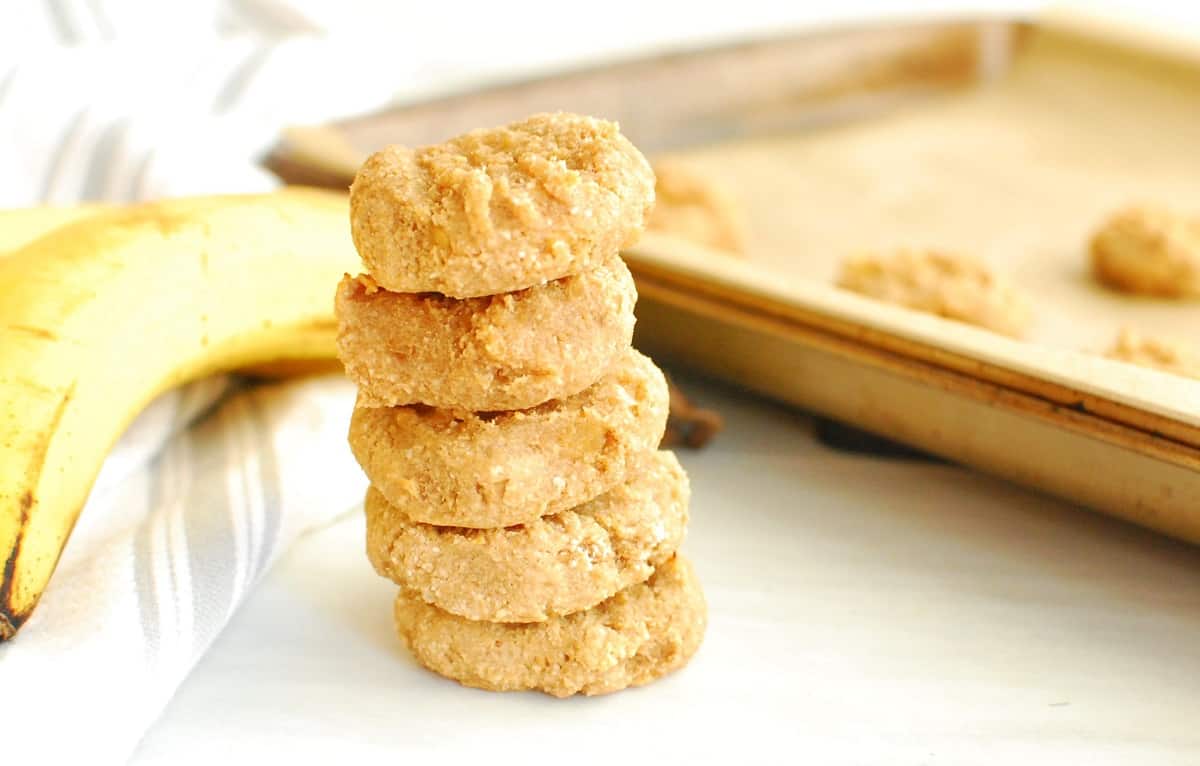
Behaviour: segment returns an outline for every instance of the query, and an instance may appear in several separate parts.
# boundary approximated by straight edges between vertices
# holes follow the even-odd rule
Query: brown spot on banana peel
[[[18,535],[0,573],[0,643],[14,636],[29,615],[18,613],[11,603],[11,592],[14,579],[16,562],[20,552],[24,534],[34,500],[31,490],[26,490],[19,499],[20,515],[20,523]]]
[[[5,327],[10,331],[22,333],[42,340],[53,341],[59,340],[57,335],[51,331],[43,328],[19,324],[9,324]]]
[[[27,469],[26,488],[19,498],[18,505],[20,516],[19,532],[0,572],[0,642],[10,640],[29,617],[41,596],[40,592],[26,604],[20,605],[13,602],[16,569],[36,499],[34,492],[40,479],[51,440],[56,432],[67,407],[73,398],[77,383],[73,381],[63,395],[43,433]],[[56,552],[52,569],[56,567],[62,549]]]
[[[30,615],[41,594],[22,606],[13,603],[13,590],[17,562],[20,556],[22,541],[36,501],[33,491],[39,481],[49,444],[68,405],[74,396],[76,384],[72,382],[59,403],[53,417],[43,433],[41,443],[30,461],[26,484],[28,488],[19,500],[21,511],[21,523],[19,535],[0,572],[0,642],[12,638]],[[316,318],[302,325],[303,329],[334,332],[338,327],[334,318]],[[20,326],[13,328],[9,328],[28,331],[37,329]],[[165,227],[168,222],[157,222]],[[56,555],[62,555],[60,549]]]

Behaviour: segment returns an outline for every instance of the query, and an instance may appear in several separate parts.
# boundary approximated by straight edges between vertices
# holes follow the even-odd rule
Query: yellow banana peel
[[[44,206],[38,207],[0,210],[0,257],[10,251],[15,250],[57,228],[98,213],[108,208],[98,204],[82,204],[70,206]]]
[[[47,584],[107,452],[135,416],[159,393],[199,376],[256,365],[285,370],[289,363],[331,359],[334,349],[333,293],[342,274],[360,268],[349,234],[347,200],[345,194],[296,188],[265,195],[187,198],[112,209],[47,208],[0,214],[0,640],[11,638],[31,614]]]

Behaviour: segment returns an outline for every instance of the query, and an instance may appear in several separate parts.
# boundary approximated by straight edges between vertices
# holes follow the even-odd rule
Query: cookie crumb
[[[697,450],[707,445],[724,428],[724,420],[718,412],[697,406],[667,375],[667,381],[669,388],[669,415],[665,432],[660,446],[665,447],[683,446]]]
[[[1200,379],[1200,350],[1175,339],[1147,337],[1136,331],[1126,327],[1120,333],[1115,343],[1104,355],[1108,358],[1191,378]]]

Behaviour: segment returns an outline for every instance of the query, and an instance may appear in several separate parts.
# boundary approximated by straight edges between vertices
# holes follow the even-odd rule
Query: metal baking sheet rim
[[[1200,450],[1168,442],[1156,445],[1144,443],[1142,432],[1084,413],[1066,412],[1049,402],[983,382],[977,387],[982,391],[991,389],[996,397],[952,389],[934,373],[922,376],[857,359],[817,343],[808,344],[751,326],[754,322],[729,321],[720,312],[696,310],[680,292],[655,290],[648,281],[639,308],[638,348],[656,357],[736,384],[742,388],[894,438],[957,462],[1195,544],[1200,538]],[[697,349],[697,337],[709,334],[710,342]]]
[[[864,298],[828,285],[797,280],[781,280],[770,271],[747,263],[713,255],[672,238],[670,247],[654,247],[655,237],[650,236],[625,252],[633,262],[641,262],[776,304],[791,306],[942,350],[1034,378],[1038,378],[1192,426],[1200,429],[1200,383],[1189,379],[1110,360],[1097,355],[1065,349],[1040,347],[999,336],[990,332]],[[689,253],[697,257],[679,258],[678,253]]]

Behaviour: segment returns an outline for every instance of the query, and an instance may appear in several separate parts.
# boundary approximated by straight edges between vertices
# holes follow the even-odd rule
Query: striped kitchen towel
[[[350,383],[339,376],[294,383],[245,388],[229,393],[223,380],[205,381],[164,395],[143,413],[105,467],[40,606],[15,639],[0,646],[0,688],[5,694],[4,731],[20,735],[5,738],[5,763],[120,763],[124,760],[269,565],[304,531],[324,526],[357,506],[367,486],[344,441],[354,393]]]
[[[41,604],[16,638],[0,646],[0,691],[4,696],[0,763],[123,763],[265,571],[303,532],[325,526],[358,507],[367,486],[345,443],[355,391],[345,379],[329,377],[254,387],[225,377],[203,380],[163,395],[142,413],[109,455]],[[93,200],[121,202],[185,194],[266,190],[277,185],[254,161],[285,123],[323,120],[380,105],[390,92],[380,84],[339,85],[338,56],[326,54],[298,15],[273,2],[130,3],[119,0],[51,0],[0,7],[0,207]],[[164,34],[158,20],[173,25],[179,35]]]

